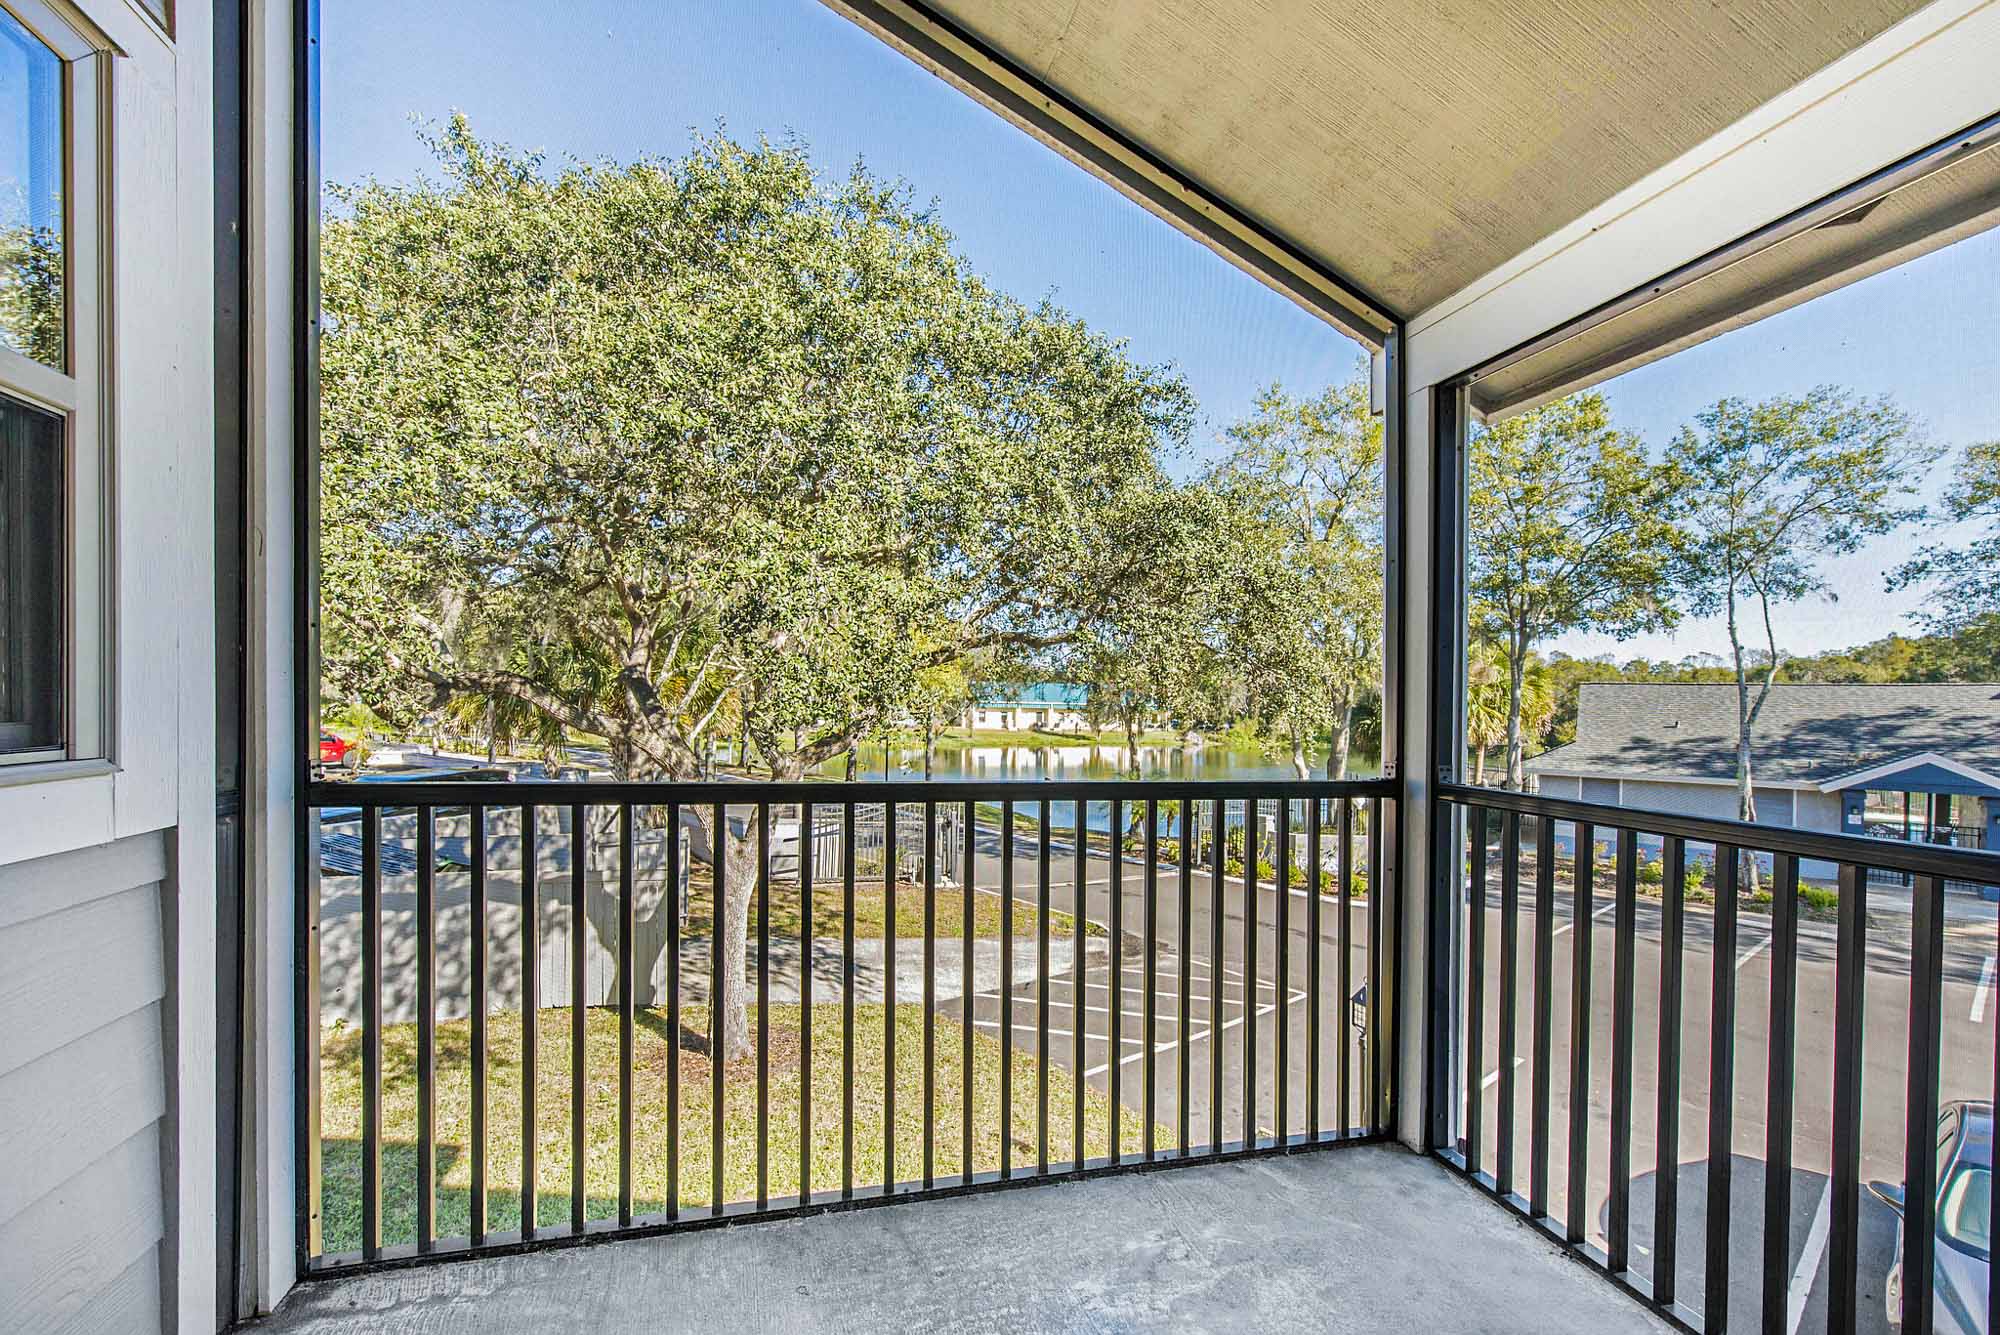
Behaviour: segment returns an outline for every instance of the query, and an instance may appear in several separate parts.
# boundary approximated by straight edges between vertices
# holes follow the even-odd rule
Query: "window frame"
[[[108,242],[104,232],[108,209],[110,53],[45,0],[0,0],[0,6],[55,55],[62,67],[63,165],[64,365],[55,367],[0,346],[0,394],[58,417],[63,421],[61,647],[64,660],[60,742],[55,746],[0,754],[0,785],[67,775],[67,762],[110,759],[112,703],[109,697],[111,634],[107,580],[110,563],[107,421]]]

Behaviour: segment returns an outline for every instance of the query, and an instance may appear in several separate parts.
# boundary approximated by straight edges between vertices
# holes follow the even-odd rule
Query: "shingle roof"
[[[1860,685],[1775,684],[1752,732],[1754,771],[1760,782],[1814,782],[1904,756],[1933,752],[1989,772],[2000,772],[2000,683]],[[1581,686],[1577,740],[1527,761],[1531,774],[1614,773],[1636,777],[1734,779],[1737,697],[1734,684],[1585,683]]]

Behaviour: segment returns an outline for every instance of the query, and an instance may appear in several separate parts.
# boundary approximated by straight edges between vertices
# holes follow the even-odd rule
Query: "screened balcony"
[[[564,524],[614,552],[762,491],[731,476],[692,504],[592,483],[641,471],[565,414],[621,361],[535,364],[543,325],[590,301],[629,302],[593,338],[653,329],[606,245],[511,269],[540,239],[429,207],[423,191],[323,170],[318,135],[365,100],[385,43],[308,5],[301,16],[298,256],[325,317],[300,352],[323,411],[301,431],[299,672],[379,689],[385,662],[475,721],[476,744],[407,744],[416,772],[345,764],[336,690],[296,682],[298,892],[288,920],[290,1120],[262,1162],[291,1187],[279,1250],[298,1279],[271,1330],[970,1329],[1989,1330],[1996,856],[1962,840],[1876,839],[1841,813],[1886,809],[1853,775],[1913,776],[1956,801],[1953,831],[1991,826],[1979,667],[1940,658],[1864,684],[1949,682],[1958,695],[1838,723],[1831,708],[1725,716],[1627,703],[1654,684],[1725,693],[1864,682],[1858,668],[1780,643],[1809,592],[1964,649],[1984,633],[1905,590],[1980,592],[1980,433],[2000,418],[1967,367],[1992,313],[1939,295],[1990,281],[1997,107],[1970,67],[2000,50],[1993,6],[1771,6],[1725,18],[1645,3],[1365,15],[837,0],[784,37],[937,75],[1184,235],[1356,362],[1339,393],[1248,414],[1217,434],[1238,448],[1344,405],[1353,455],[1366,685],[1308,728],[1262,716],[1267,769],[1200,768],[1184,699],[1120,721],[1131,774],[934,762],[931,714],[870,702],[880,750],[770,702],[811,693],[780,620],[862,626],[827,652],[860,677],[1018,649],[1038,680],[958,697],[939,729],[1101,730],[1066,677],[1086,630],[1051,620],[1049,588],[1100,611],[1139,604],[1127,568],[1160,560],[1149,615],[1204,620],[1204,664],[1244,660],[1202,725],[1213,740],[1314,669],[1252,633],[1310,612],[1199,522],[1185,485],[1243,504],[1240,473],[1157,468],[1165,510],[1109,504],[1045,557],[1024,538],[1118,465],[1100,432],[1070,434],[1065,387],[1114,364],[1103,399],[1158,408],[1115,420],[1155,449],[1181,416],[1143,359],[1110,339],[1067,363],[1045,311],[1009,316],[1037,336],[976,367],[982,397],[921,399],[950,378],[942,352],[908,376],[928,465],[799,513],[820,537],[877,512],[999,516],[936,562],[955,579],[977,553],[1034,589],[1004,613],[960,590],[953,625],[787,581],[800,568],[914,564],[907,548],[798,546],[774,523],[712,617],[751,647],[727,700],[694,671],[629,672],[677,628],[647,620],[646,581],[692,549],[650,547],[636,574],[535,545]],[[1739,364],[1775,379],[1866,339],[1904,311],[1928,311],[1931,428],[1868,393],[1773,392],[1756,410],[1873,437],[1852,492],[1876,510],[1725,585],[1710,505],[1834,486],[1810,470],[1715,482]],[[562,660],[558,705],[453,620],[484,596],[510,616],[630,630],[627,660]],[[440,158],[480,206],[547,186],[540,157],[507,157],[454,122]],[[439,322],[467,281],[452,265],[401,264],[440,228],[507,277],[510,306]],[[521,430],[533,499],[502,487],[511,427],[483,395],[547,407],[568,431]],[[491,317],[533,371],[489,383],[452,350]],[[544,762],[505,771],[507,710],[525,702],[557,720]],[[936,447],[932,411],[1008,440],[1019,474]],[[377,595],[433,592],[482,560],[481,576],[374,643]],[[1098,700],[1152,692],[1180,650],[1135,633],[1144,686],[1106,670]],[[564,205],[645,169],[546,168]],[[819,460],[820,385],[772,455]],[[788,165],[705,147],[660,179]],[[471,517],[479,552],[403,503],[413,494]],[[1179,768],[1139,774],[1146,727],[1178,732]],[[860,325],[782,335],[829,357],[873,337]],[[681,693],[671,726],[618,732],[661,686]],[[1853,582],[1892,530],[1903,585]],[[423,358],[365,338],[376,316],[417,329]],[[735,271],[720,263],[675,297],[696,308]],[[1672,637],[1726,626],[1732,656]],[[742,413],[782,391],[728,382]],[[1016,394],[1021,365],[1062,368]]]

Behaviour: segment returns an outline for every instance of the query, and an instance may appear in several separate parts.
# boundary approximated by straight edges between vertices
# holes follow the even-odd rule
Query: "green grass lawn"
[[[322,1230],[326,1253],[359,1250],[361,1238],[360,1033],[343,1027],[322,1038]],[[383,1029],[383,1236],[387,1243],[414,1241],[417,1180],[416,1027],[405,1023]],[[469,1022],[460,1019],[437,1025],[437,1230],[440,1237],[468,1236],[471,1170]],[[567,1228],[570,1209],[570,1013],[566,1008],[541,1011],[536,1091],[538,1223]],[[518,1229],[521,1209],[521,1030],[518,1015],[494,1014],[489,1021],[488,1116],[488,1229]],[[635,1212],[664,1212],[672,1193],[668,1172],[667,1066],[670,1049],[664,1011],[644,1011],[635,1026],[633,1147]],[[617,1082],[618,1032],[616,1011],[597,1007],[587,1011],[585,1181],[590,1218],[615,1217],[618,1191]],[[688,1005],[682,1011],[679,1201],[683,1208],[707,1207],[712,1191],[710,1072],[705,1052],[706,1008]],[[771,1197],[796,1193],[799,1163],[800,1009],[797,1004],[771,1007],[768,1174]],[[837,1004],[813,1008],[811,1175],[815,1194],[841,1185],[841,1010]],[[857,1188],[881,1183],[883,1167],[884,1006],[856,1005],[854,1179]],[[896,1007],[896,1168],[899,1181],[919,1177],[922,1163],[922,1006]],[[725,1067],[723,1197],[728,1202],[756,1195],[756,1059]],[[961,1028],[940,1016],[936,1022],[935,1175],[958,1174],[967,1147],[961,1141]],[[998,1041],[975,1031],[972,1075],[975,1172],[998,1169],[1002,1131],[998,1116],[1002,1053]],[[1014,1164],[1035,1163],[1037,1062],[1017,1051],[1012,1066]],[[1065,1071],[1050,1067],[1051,1160],[1069,1159],[1074,1086]],[[1088,1155],[1108,1153],[1108,1099],[1086,1088]],[[1122,1149],[1143,1147],[1141,1116],[1128,1109],[1122,1120]],[[1160,1126],[1156,1143],[1171,1144],[1172,1128]]]
[[[843,934],[843,890],[839,882],[816,881],[813,892],[812,937],[837,938]],[[801,934],[801,894],[796,883],[773,883],[769,930],[773,939],[797,939]],[[857,885],[855,895],[855,934],[858,939],[882,939],[887,915],[887,897],[881,884]],[[713,888],[704,868],[689,875],[689,914],[682,932],[690,938],[711,936],[713,919]],[[899,940],[923,940],[925,897],[923,886],[899,882],[895,908],[896,934]],[[963,891],[939,887],[935,893],[935,935],[941,938],[960,936],[964,903]],[[974,894],[974,937],[993,939],[1000,937],[1004,906],[998,894]],[[1034,940],[1036,921],[1033,886],[1017,886],[1013,929],[1017,940]],[[1069,939],[1075,930],[1071,915],[1052,909],[1049,916],[1052,938]],[[1094,923],[1085,924],[1088,937],[1105,937],[1106,930]],[[750,910],[750,933],[755,938],[758,911],[754,898]]]

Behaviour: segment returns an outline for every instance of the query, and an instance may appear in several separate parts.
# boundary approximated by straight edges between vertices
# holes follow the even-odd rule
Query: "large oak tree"
[[[1147,591],[1142,575],[1175,494],[1156,453],[1185,436],[1192,405],[1177,375],[1135,364],[1118,344],[1050,306],[1025,307],[982,281],[932,214],[862,170],[828,183],[799,148],[705,138],[678,160],[555,165],[480,141],[456,119],[435,143],[440,179],[333,190],[322,234],[323,558],[326,671],[331,690],[373,701],[506,697],[571,730],[607,737],[613,770],[628,779],[697,778],[709,737],[745,733],[773,777],[798,779],[880,726],[919,711],[937,673],[976,655],[1050,653]],[[755,853],[741,828],[712,833],[729,871],[720,946],[740,978]],[[727,1055],[743,1052],[750,1036],[738,986],[718,1036]]]

